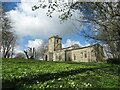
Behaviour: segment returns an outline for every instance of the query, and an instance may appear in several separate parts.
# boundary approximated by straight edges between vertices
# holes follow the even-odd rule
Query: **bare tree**
[[[47,44],[43,43],[41,47],[39,47],[38,51],[39,49],[39,54],[41,59],[44,59],[44,55],[47,51],[48,49]]]
[[[0,20],[0,58],[2,58],[1,45],[2,47],[2,24],[1,18]],[[2,3],[0,1],[0,18],[2,17]]]
[[[2,38],[1,51],[3,56],[1,57],[5,58],[9,58],[10,57],[10,53],[12,57],[13,53],[14,47],[16,43],[16,36],[13,30],[12,29],[11,21],[6,13],[6,11],[5,13],[2,9],[0,12],[2,15],[0,18],[0,20],[2,23]]]
[[[26,56],[27,59],[35,59],[36,54],[35,56],[36,53],[35,52],[35,48],[28,47],[28,50],[24,50],[24,52]]]
[[[38,47],[28,47],[28,49],[26,50],[24,50],[24,52],[26,56],[27,59],[35,59],[40,60],[38,59],[43,59],[44,55],[44,54],[47,50],[47,44],[45,43],[41,43],[43,44]]]

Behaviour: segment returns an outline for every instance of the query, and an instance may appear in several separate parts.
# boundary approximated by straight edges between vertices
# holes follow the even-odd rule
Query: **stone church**
[[[57,35],[58,36],[53,36],[49,38],[48,46],[48,50],[44,55],[44,60],[49,61],[69,61],[84,62],[102,62],[102,61],[104,57],[103,48],[100,44],[96,44],[91,46],[81,47],[74,45],[70,46],[72,47],[62,48],[62,38]]]

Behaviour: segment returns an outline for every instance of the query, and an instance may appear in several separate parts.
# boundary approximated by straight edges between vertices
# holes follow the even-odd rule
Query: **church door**
[[[45,59],[47,62],[47,56],[46,54]]]

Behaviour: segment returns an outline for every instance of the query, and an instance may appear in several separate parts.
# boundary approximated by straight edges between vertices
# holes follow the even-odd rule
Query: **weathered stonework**
[[[44,60],[51,61],[69,61],[84,62],[102,62],[102,61],[104,57],[103,48],[100,44],[96,44],[91,46],[83,47],[79,47],[73,46],[66,48],[62,48],[62,38],[61,38],[58,36],[54,36],[49,38],[48,51],[49,52],[45,53]]]

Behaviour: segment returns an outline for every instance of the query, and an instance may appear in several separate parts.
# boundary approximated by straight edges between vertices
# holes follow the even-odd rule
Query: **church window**
[[[71,61],[71,59],[72,58],[68,57],[68,61]]]
[[[90,52],[88,52],[88,59],[90,62]]]
[[[87,58],[87,54],[85,50],[84,57]]]
[[[83,58],[83,52],[81,52],[81,58]]]
[[[56,54],[56,58],[57,60],[57,56]]]
[[[96,56],[94,55],[94,51],[92,49],[91,53],[92,57]]]
[[[61,60],[61,56],[59,56],[59,60]]]
[[[74,53],[74,60],[76,60],[76,57]]]

